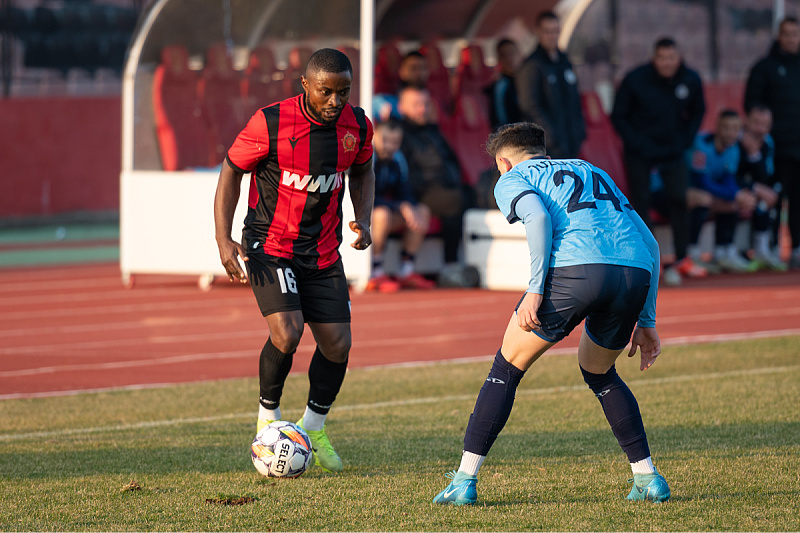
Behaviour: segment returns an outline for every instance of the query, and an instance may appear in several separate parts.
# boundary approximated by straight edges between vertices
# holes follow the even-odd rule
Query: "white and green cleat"
[[[260,433],[263,428],[276,421],[274,420],[273,420],[258,418],[257,423],[257,433]]]

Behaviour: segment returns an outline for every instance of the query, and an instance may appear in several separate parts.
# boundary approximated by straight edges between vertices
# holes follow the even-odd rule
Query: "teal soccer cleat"
[[[650,501],[656,503],[667,501],[671,495],[670,489],[664,477],[656,471],[652,474],[637,474],[629,482],[633,481],[633,487],[626,499],[633,501]]]
[[[453,481],[433,499],[433,503],[440,504],[467,505],[471,505],[475,503],[477,498],[476,483],[477,485],[477,477],[461,472],[451,471],[444,475]]]

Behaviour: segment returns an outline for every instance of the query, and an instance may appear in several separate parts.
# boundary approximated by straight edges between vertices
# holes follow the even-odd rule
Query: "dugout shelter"
[[[624,192],[625,186],[618,141],[608,118],[614,86],[629,69],[649,58],[654,37],[667,33],[675,36],[690,66],[699,71],[705,83],[709,122],[721,107],[740,108],[744,77],[750,65],[768,49],[776,20],[800,10],[800,0],[648,0],[302,0],[151,0],[143,11],[132,37],[123,74],[122,115],[122,167],[120,177],[120,262],[123,279],[129,285],[137,273],[197,274],[201,287],[223,273],[214,239],[213,200],[220,165],[233,138],[256,109],[300,92],[298,81],[310,53],[321,47],[336,47],[347,53],[354,66],[353,104],[363,107],[372,118],[373,94],[395,91],[397,64],[404,53],[417,48],[424,50],[431,75],[428,85],[438,109],[440,127],[459,155],[466,184],[475,185],[481,170],[491,163],[480,148],[489,130],[482,90],[494,65],[494,44],[503,37],[513,38],[526,56],[536,43],[531,30],[538,12],[552,8],[563,23],[560,45],[570,56],[582,91],[587,133],[581,155],[610,172]],[[356,252],[349,247],[350,232],[344,227],[345,241],[341,249],[349,279],[357,288],[365,285],[370,273],[369,252]],[[245,180],[233,225],[236,234],[245,216],[249,183]],[[475,232],[495,241],[498,229],[481,218]],[[352,204],[345,193],[344,221],[352,220]],[[525,243],[521,227],[509,238]],[[482,255],[508,256],[488,249]]]
[[[219,166],[227,148],[255,109],[298,92],[297,80],[311,51],[325,46],[345,50],[355,67],[352,103],[371,111],[374,78],[372,65],[390,75],[400,53],[419,46],[441,43],[442,54],[457,58],[463,47],[480,39],[491,39],[504,30],[515,13],[530,27],[537,12],[555,7],[554,0],[439,0],[422,2],[407,0],[305,0],[301,3],[282,0],[153,0],[144,10],[132,37],[123,74],[122,121],[122,167],[120,179],[120,263],[124,283],[132,285],[135,274],[156,273],[197,275],[201,286],[207,286],[214,276],[224,274],[214,240],[213,201]],[[357,286],[365,284],[369,274],[369,253],[350,250],[347,227],[342,250],[349,278]],[[234,220],[234,233],[244,220],[249,182],[243,179],[241,199]],[[433,68],[432,83],[447,84],[440,75],[447,57],[437,58],[439,70]],[[463,57],[486,69],[480,47]],[[352,206],[346,193],[345,222],[352,218]],[[483,124],[476,135],[484,136]]]

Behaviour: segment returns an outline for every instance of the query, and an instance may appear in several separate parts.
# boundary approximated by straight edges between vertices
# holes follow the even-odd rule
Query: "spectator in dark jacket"
[[[684,65],[674,39],[661,37],[655,44],[652,60],[646,64],[635,68],[624,77],[617,92],[611,116],[612,123],[622,139],[630,200],[634,208],[645,222],[650,225],[651,192],[650,183],[652,170],[657,170],[662,180],[667,212],[673,233],[676,263],[665,268],[663,281],[669,285],[680,285],[682,276],[698,277],[706,275],[706,271],[686,256],[689,233],[689,217],[686,200],[686,191],[688,183],[688,169],[684,156],[696,136],[705,111],[702,83],[698,74]]]
[[[790,267],[800,269],[800,25],[797,18],[787,17],[780,23],[778,37],[768,55],[753,66],[747,81],[745,93],[745,109],[749,110],[755,103],[763,103],[772,110],[773,124],[771,134],[775,143],[775,178],[782,186],[785,196],[789,202],[788,220],[793,250],[790,261]]]
[[[521,118],[515,84],[515,74],[521,63],[522,58],[519,49],[514,41],[506,38],[499,41],[496,46],[497,62],[496,78],[485,90],[489,104],[489,117],[492,130],[496,130],[500,126],[505,124],[519,122]]]
[[[456,154],[443,136],[437,124],[431,121],[431,101],[427,89],[413,86],[406,86],[399,92],[398,109],[403,118],[403,137],[401,151],[407,164],[409,181],[412,191],[421,204],[428,206],[432,215],[437,217],[441,220],[446,263],[457,263],[462,233],[462,215],[468,203],[466,194],[462,186],[461,171]]]
[[[565,53],[558,49],[558,42],[560,31],[560,23],[555,14],[548,11],[537,15],[535,31],[538,39],[538,46],[525,61],[515,76],[515,81],[518,101],[523,119],[537,123],[545,129],[548,141],[547,152],[554,159],[574,158],[578,156],[579,151],[586,134],[576,76]]]

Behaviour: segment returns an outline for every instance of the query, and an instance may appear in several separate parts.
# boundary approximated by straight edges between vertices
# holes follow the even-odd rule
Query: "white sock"
[[[410,275],[414,272],[414,262],[407,260],[402,262],[400,273],[400,277],[406,277]]]
[[[763,257],[768,257],[770,254],[770,241],[771,235],[769,231],[761,231],[759,232],[755,232],[753,236],[754,246],[755,252]]]
[[[701,250],[698,244],[689,244],[687,247],[687,255],[693,260],[698,262],[701,258]]]
[[[647,458],[640,461],[631,464],[630,462],[633,474],[654,474],[655,470],[652,459],[649,455]]]
[[[259,408],[258,419],[263,420],[281,420],[281,412],[279,406],[274,409],[266,409],[263,405],[259,404]]]
[[[718,245],[715,246],[714,257],[717,258],[723,258],[727,256],[727,251],[726,246]]]
[[[467,451],[463,451],[460,465],[458,471],[463,472],[472,476],[477,476],[479,470],[486,456],[478,455]]]
[[[318,431],[323,429],[325,421],[327,414],[320,414],[307,407],[303,416],[303,426],[306,431]]]

